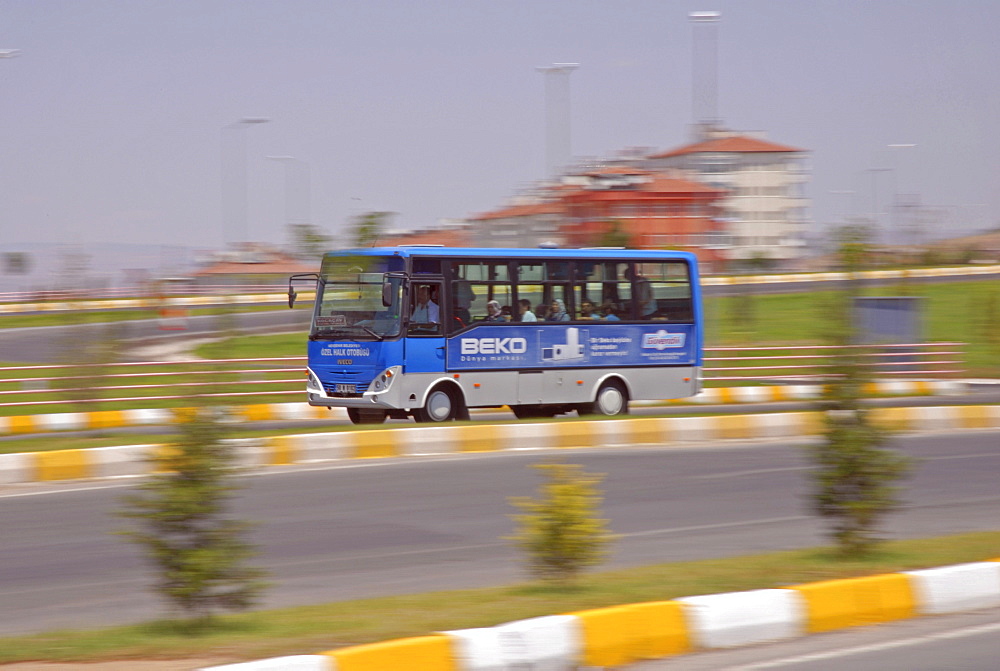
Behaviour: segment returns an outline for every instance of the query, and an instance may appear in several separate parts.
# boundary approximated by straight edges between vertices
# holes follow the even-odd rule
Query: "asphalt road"
[[[502,537],[511,533],[509,496],[533,494],[539,478],[527,465],[555,458],[583,464],[589,471],[606,474],[604,514],[619,537],[609,568],[814,546],[823,542],[822,527],[808,512],[808,468],[801,443],[730,442],[709,446],[563,451],[520,451],[440,457],[354,461],[260,471],[246,478],[236,506],[236,517],[260,522],[251,539],[264,551],[257,561],[271,572],[274,584],[263,606],[276,607],[362,597],[508,584],[523,579],[519,555]],[[0,635],[65,627],[88,627],[133,622],[163,614],[162,606],[147,588],[152,579],[136,548],[111,533],[127,524],[111,515],[130,483],[97,483],[7,486],[0,494]],[[922,459],[907,489],[907,507],[890,518],[887,530],[896,538],[995,529],[1000,509],[996,477],[1000,463],[1000,432],[976,432],[899,437],[899,448]]]
[[[840,630],[772,644],[698,653],[629,665],[629,671],[716,671],[723,669],[734,671],[844,671],[991,671],[1000,667],[1000,608],[958,614],[916,618],[874,626]]]

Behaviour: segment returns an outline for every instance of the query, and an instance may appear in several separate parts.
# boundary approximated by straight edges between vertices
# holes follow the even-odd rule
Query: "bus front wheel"
[[[432,390],[428,396],[424,407],[414,411],[414,418],[417,422],[428,423],[439,423],[454,420],[461,414],[460,401],[456,400],[456,395],[445,388],[438,387]]]
[[[379,424],[384,422],[387,415],[384,410],[370,410],[354,408],[347,408],[347,413],[350,420],[355,424]]]
[[[586,408],[590,414],[609,416],[628,414],[628,394],[620,382],[612,380],[603,383],[596,394],[595,401]]]

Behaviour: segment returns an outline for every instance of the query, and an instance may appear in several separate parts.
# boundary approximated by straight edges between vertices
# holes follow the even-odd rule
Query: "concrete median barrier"
[[[342,460],[402,457],[528,449],[550,449],[607,448],[698,443],[710,441],[790,438],[819,435],[824,429],[824,415],[818,411],[737,415],[717,415],[697,417],[639,417],[572,422],[425,425],[240,439],[232,439],[239,467],[247,469]],[[143,475],[151,472],[144,456],[148,451],[170,449],[161,444],[28,453],[21,456],[0,455],[0,484]],[[923,408],[888,408],[874,411],[875,420],[900,430],[947,430],[1000,428],[1000,406],[948,406]]]
[[[498,626],[501,648],[504,661],[512,668],[523,668],[535,671],[572,671],[577,668],[583,649],[582,631],[578,619],[571,615],[550,615],[511,622]]]
[[[922,614],[940,614],[1000,606],[1000,563],[990,562],[977,562],[923,570],[904,572],[912,581],[913,588],[918,596],[919,609]]]
[[[219,666],[205,667],[197,671],[328,671],[337,671],[336,666],[330,658],[322,655],[295,655]]]
[[[644,659],[657,659],[699,650],[735,647],[791,638],[801,635],[932,614],[957,612],[1000,606],[1000,559],[890,574],[841,579],[779,588],[684,597],[671,601],[650,601],[519,620],[490,627],[457,630],[345,648],[312,655],[278,658],[201,669],[205,671],[269,671],[283,668],[292,671],[380,671],[399,668],[409,671],[504,671],[521,668],[536,671],[568,671],[583,668],[615,668]]]
[[[707,649],[732,647],[795,637],[804,633],[804,605],[798,592],[785,589],[765,589],[742,592],[686,597],[677,600],[685,605],[695,646]]]
[[[334,661],[333,671],[386,671],[392,669],[405,669],[409,671],[462,671],[456,664],[452,649],[451,639],[443,634],[423,636],[358,646],[323,653]]]

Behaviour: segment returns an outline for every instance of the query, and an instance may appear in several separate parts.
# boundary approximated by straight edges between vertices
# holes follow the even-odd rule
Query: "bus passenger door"
[[[409,296],[409,315],[407,321],[405,348],[406,372],[411,373],[431,372],[436,373],[445,371],[445,342],[441,320],[446,313],[440,308],[441,292],[440,282],[411,282]]]

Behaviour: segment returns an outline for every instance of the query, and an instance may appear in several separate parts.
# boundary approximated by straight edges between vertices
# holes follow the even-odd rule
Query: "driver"
[[[417,288],[416,295],[416,301],[411,318],[411,322],[422,323],[439,323],[439,307],[430,297],[429,286],[422,285]]]

